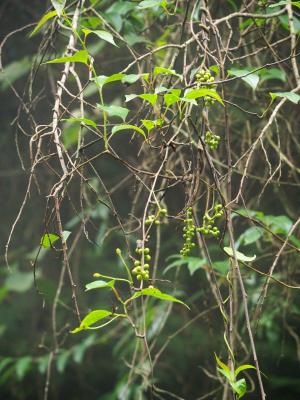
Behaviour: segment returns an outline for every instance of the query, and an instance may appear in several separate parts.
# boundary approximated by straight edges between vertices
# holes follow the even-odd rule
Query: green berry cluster
[[[220,141],[220,136],[216,135],[209,131],[207,131],[205,135],[205,139],[204,140],[207,145],[208,145],[211,150],[217,149],[218,146]]]
[[[136,253],[141,256],[141,260],[135,260],[134,263],[134,267],[132,270],[132,274],[136,276],[137,280],[141,281],[144,280],[149,280],[149,270],[150,266],[148,262],[151,260],[150,250],[147,246],[146,248],[136,248]],[[142,267],[142,256],[144,253],[144,263]]]
[[[197,82],[201,83],[205,83],[205,82],[209,83],[213,83],[215,80],[216,79],[212,76],[210,71],[208,70],[200,69],[196,74],[196,78]]]
[[[155,225],[160,225],[162,221],[162,218],[166,216],[167,214],[167,209],[165,208],[159,208],[156,214],[152,214],[148,216],[145,222],[146,225],[150,225],[153,223],[157,224]]]
[[[210,217],[208,213],[206,213],[203,218],[203,223],[201,227],[196,230],[202,233],[202,234],[207,235],[211,234],[214,237],[218,237],[220,233],[220,232],[217,226],[215,226],[215,220],[219,218],[223,215],[222,205],[217,203],[214,207],[214,212],[212,216],[211,215]]]
[[[186,219],[184,220],[185,224],[183,231],[184,244],[182,249],[180,250],[180,254],[183,256],[187,256],[195,245],[194,241],[193,243],[193,238],[195,235],[196,228],[193,222],[192,215],[192,208],[188,208],[186,215]]]
[[[211,89],[217,86],[212,84],[215,80],[216,79],[212,76],[210,71],[209,70],[201,69],[196,74],[196,81],[199,83],[209,83],[209,85],[205,85],[203,86]],[[205,106],[209,107],[209,106],[214,104],[215,103],[215,99],[209,96],[204,96],[204,102]]]

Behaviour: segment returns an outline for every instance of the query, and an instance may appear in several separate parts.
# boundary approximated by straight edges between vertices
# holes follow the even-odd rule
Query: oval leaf
[[[105,310],[95,310],[91,312],[82,320],[82,321],[79,327],[75,328],[71,333],[76,333],[80,331],[88,328],[92,325],[101,320],[107,317],[112,315],[112,312]]]
[[[69,118],[67,119],[63,119],[63,121],[70,122],[79,122],[89,126],[91,126],[95,128],[97,127],[96,123],[93,121],[89,119],[85,118]]]
[[[57,14],[57,12],[56,11],[52,11],[50,12],[49,12],[42,17],[35,28],[34,29],[29,36],[30,37],[31,37],[36,34],[45,23],[50,19],[56,16]]]
[[[236,250],[235,251],[235,252],[237,260],[244,262],[250,262],[255,260],[256,259],[256,255],[255,255],[251,257],[247,256],[240,252]],[[234,257],[232,248],[230,247],[224,247],[223,249],[227,255],[231,256],[229,257]]]
[[[46,234],[42,236],[40,243],[42,247],[47,248],[48,248],[55,242],[59,239],[59,236],[55,234],[46,233]]]
[[[129,109],[114,105],[106,106],[99,104],[97,104],[97,107],[101,109],[101,110],[105,112],[110,116],[115,116],[120,117],[124,123],[129,112]]]
[[[43,63],[46,64],[62,63],[71,62],[76,62],[83,63],[87,65],[88,65],[89,58],[89,54],[88,51],[84,50],[79,50],[81,51],[77,51],[73,56],[67,56],[63,57],[48,61],[49,62]]]
[[[194,89],[190,91],[185,94],[184,98],[189,99],[196,99],[201,97],[208,96],[213,98],[219,102],[223,105],[225,105],[224,104],[221,98],[216,91],[212,89],[202,88],[197,88],[199,89]]]
[[[134,130],[141,134],[146,140],[146,135],[144,131],[140,128],[136,126],[127,124],[122,124],[120,125],[114,126],[112,130],[112,134],[114,134],[120,131],[125,130]]]
[[[246,364],[239,366],[235,371],[235,376],[236,376],[241,372],[244,370],[251,369],[256,369],[256,367],[252,365]]]
[[[131,300],[135,299],[143,295],[157,298],[161,300],[169,301],[179,303],[183,305],[189,309],[189,308],[185,303],[178,299],[170,295],[164,293],[159,290],[160,289],[154,288],[146,288],[134,294],[131,298]]]
[[[114,40],[114,38],[112,34],[106,31],[102,30],[95,30],[95,31],[88,29],[82,29],[82,30],[85,34],[87,36],[92,33],[99,37],[100,38],[113,45],[117,47],[118,47]]]
[[[116,281],[112,280],[108,282],[101,280],[97,280],[90,283],[86,284],[86,291],[92,290],[94,289],[110,287],[114,287],[115,282]]]

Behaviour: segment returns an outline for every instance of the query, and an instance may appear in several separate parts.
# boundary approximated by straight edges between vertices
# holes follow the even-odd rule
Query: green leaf
[[[125,102],[128,102],[140,96],[136,94],[128,94],[130,95],[125,95]]]
[[[191,276],[198,270],[202,268],[206,263],[207,265],[207,261],[205,258],[182,256],[181,255],[177,257],[178,258],[166,267],[163,273],[164,274],[174,267],[181,266],[187,264],[187,267]]]
[[[106,106],[99,104],[97,104],[97,107],[108,114],[108,115],[112,117],[115,116],[120,117],[124,123],[129,112],[129,109],[114,105]]]
[[[4,71],[4,73],[0,73],[0,90],[3,91],[9,88],[11,83],[12,84],[18,79],[25,75],[30,69],[32,64],[32,60],[28,57],[24,57],[24,58],[17,61],[15,61],[5,66]]]
[[[62,237],[63,235],[63,240],[66,241],[70,235],[72,233],[69,231],[63,231]]]
[[[84,31],[85,36],[87,36],[92,33],[93,34],[115,46],[118,47],[114,40],[114,38],[112,34],[106,31],[100,30],[93,30],[95,31],[88,29],[82,29],[83,33]]]
[[[162,2],[162,0],[145,0],[141,2],[140,2],[138,6],[139,9],[144,9],[151,8],[156,6],[160,6]]]
[[[102,88],[105,84],[117,81],[122,81],[126,76],[127,75],[122,73],[118,73],[110,76],[108,76],[102,75],[98,76],[94,79],[101,88]]]
[[[189,99],[196,99],[201,97],[208,96],[213,98],[219,102],[223,105],[225,105],[224,104],[221,98],[216,91],[212,89],[203,88],[199,88],[197,89],[193,89],[186,93],[184,97],[184,98]]]
[[[60,63],[73,62],[84,63],[82,64],[88,65],[89,57],[89,55],[88,51],[84,50],[79,50],[81,51],[77,51],[73,56],[67,56],[51,60],[43,64],[51,64]]]
[[[268,8],[274,8],[279,6],[288,4],[292,4],[292,5],[297,7],[300,8],[300,1],[294,1],[292,2],[285,0],[281,1],[280,1],[274,4],[269,5]]]
[[[226,370],[220,369],[222,368],[217,367],[217,370],[230,382],[232,381],[232,377],[231,376],[229,371],[229,374]]]
[[[169,107],[173,104],[178,102],[182,99],[180,97],[174,94],[165,94],[164,96],[164,100],[167,107]]]
[[[143,120],[145,119],[141,120],[142,124],[146,127],[149,135],[149,132],[153,129],[158,126],[161,126],[163,124],[163,120],[162,119],[152,120]]]
[[[256,259],[256,255],[255,255],[251,257],[247,256],[240,252],[236,250],[235,251],[235,252],[237,260],[244,262],[250,262],[255,260]],[[226,252],[225,253],[231,257],[233,257],[233,251],[231,247],[225,247],[222,249]]]
[[[219,359],[217,355],[214,353],[216,361],[221,370],[223,374],[230,382],[234,380],[231,372],[229,367]]]
[[[241,398],[245,395],[247,388],[246,382],[244,378],[234,382],[232,382],[230,383],[235,392],[238,394],[238,398],[240,399]]]
[[[151,94],[147,93],[145,94],[140,94],[139,97],[147,101],[153,106],[156,104],[158,96],[157,94]]]
[[[134,83],[140,79],[141,75],[137,74],[131,74],[127,75],[125,73],[123,79],[122,77],[122,81],[123,83],[127,83],[131,84]]]
[[[247,245],[251,244],[255,242],[262,237],[264,233],[264,229],[260,227],[253,226],[253,227],[248,228],[245,232],[241,234],[237,241],[237,243]]]
[[[213,268],[217,271],[223,276],[225,277],[228,273],[230,266],[228,258],[227,260],[218,261],[214,261],[213,264]]]
[[[92,120],[85,118],[67,118],[69,119],[64,119],[61,121],[72,122],[70,123],[75,122],[79,122],[89,126],[91,126],[95,128],[97,128],[97,124]]]
[[[22,380],[30,368],[32,362],[32,358],[30,356],[26,356],[19,359],[18,360],[15,365],[16,370],[16,374],[19,380]]]
[[[252,369],[256,369],[256,367],[252,365],[248,364],[244,364],[240,366],[235,370],[235,376],[237,377],[239,373],[243,371],[243,370]]]
[[[91,312],[81,321],[80,326],[71,331],[71,333],[76,333],[80,331],[88,328],[92,325],[101,320],[112,315],[112,312],[105,310],[95,310]]]
[[[57,14],[57,12],[56,11],[53,11],[46,13],[40,20],[37,24],[37,25],[34,29],[30,34],[29,37],[30,37],[34,36],[47,21],[52,18],[56,16]]]
[[[297,105],[300,99],[300,95],[292,92],[271,92],[269,93],[272,99],[272,103],[277,97],[282,97],[287,99],[293,103]]]
[[[34,277],[32,272],[26,272],[16,271],[9,275],[6,280],[4,285],[7,290],[10,291],[19,293],[23,293],[30,289],[33,285],[34,281]]]
[[[259,72],[261,82],[268,80],[279,80],[283,82],[286,82],[286,73],[278,68],[272,68],[268,69],[264,69]]]
[[[108,282],[101,280],[98,280],[94,281],[85,285],[86,291],[92,290],[94,289],[110,287],[110,288],[114,287],[115,281],[116,280],[112,280]]]
[[[155,94],[146,93],[144,94],[133,94],[125,95],[126,102],[128,102],[138,97],[142,99],[147,101],[153,106],[156,104],[158,96],[155,92]]]
[[[282,27],[288,31],[290,31],[289,23],[289,19],[288,15],[282,15],[279,17]],[[298,34],[300,33],[300,22],[299,18],[298,18],[294,16],[293,19],[293,24],[295,29],[295,33]]]
[[[135,299],[143,295],[157,298],[161,300],[169,301],[179,303],[183,305],[189,309],[189,308],[185,303],[178,299],[170,295],[164,293],[159,290],[160,289],[154,288],[145,288],[135,293],[130,299],[131,300]]]
[[[178,74],[175,70],[167,69],[169,68],[159,67],[155,67],[154,70],[154,77],[155,77],[160,74],[173,75],[179,77],[181,79],[182,79],[182,75]]]
[[[65,369],[67,362],[71,354],[71,352],[69,351],[61,351],[57,356],[56,361],[56,365],[58,372],[63,373]]]
[[[51,0],[52,4],[56,11],[58,15],[59,16],[60,16],[64,9],[66,2],[66,0]]]
[[[47,233],[42,236],[41,241],[40,243],[42,247],[47,248],[48,248],[61,237],[57,236],[59,235],[48,233]]]
[[[112,130],[112,134],[114,134],[120,131],[125,130],[134,130],[141,134],[146,140],[146,135],[144,131],[140,128],[134,125],[125,124],[121,124],[121,125],[114,126]]]
[[[220,69],[218,65],[213,65],[209,67],[209,70],[213,71],[217,76],[220,72]]]
[[[249,85],[254,90],[255,90],[259,82],[259,75],[256,73],[254,73],[249,74],[251,72],[251,70],[244,68],[246,69],[231,68],[233,69],[228,70],[229,75],[235,76],[237,77],[241,77],[241,79]],[[250,75],[245,76],[243,76],[247,74],[248,74]]]

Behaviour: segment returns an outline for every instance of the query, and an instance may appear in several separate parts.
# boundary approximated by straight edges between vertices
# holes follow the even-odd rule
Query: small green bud
[[[143,278],[144,277],[140,274],[139,275],[138,273],[137,278],[140,282]]]
[[[118,248],[116,249],[116,253],[119,257],[121,254],[122,253],[120,248]]]

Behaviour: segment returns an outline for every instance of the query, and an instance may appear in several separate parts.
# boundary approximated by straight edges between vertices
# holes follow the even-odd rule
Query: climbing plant
[[[250,396],[264,400],[268,396],[262,346],[256,344],[283,314],[285,329],[298,346],[299,337],[287,319],[300,313],[289,305],[298,296],[297,265],[300,249],[296,194],[299,186],[299,138],[297,127],[299,122],[300,78],[297,60],[299,56],[300,2],[253,1],[159,0],[130,1],[81,0],[77,1],[52,0],[39,20],[14,32],[35,43],[38,51],[31,58],[26,86],[20,91],[14,84],[20,75],[10,73],[11,65],[0,60],[2,72],[1,84],[7,85],[20,100],[16,121],[16,144],[21,166],[27,174],[27,188],[8,234],[5,257],[7,268],[11,269],[10,254],[16,231],[36,190],[44,208],[39,218],[34,248],[29,257],[36,296],[47,302],[48,324],[45,330],[47,345],[42,356],[17,360],[15,365],[21,376],[33,361],[44,367],[43,399],[50,398],[54,368],[62,371],[75,350],[64,346],[66,337],[79,336],[87,347],[100,345],[102,335],[122,352],[122,377],[105,399],[192,398],[237,399]],[[172,353],[168,353],[170,342],[196,329],[199,320],[205,327],[201,332],[211,338],[209,345],[195,336],[192,345],[199,349],[197,363],[211,384],[173,393],[174,368],[160,381],[164,354],[172,365]],[[42,264],[51,256],[56,260],[55,290],[50,297],[42,280]],[[9,34],[0,45],[2,58],[13,35]],[[266,322],[266,315],[272,311],[275,300],[277,313]],[[200,358],[205,347],[209,348],[206,362]],[[183,337],[183,345],[187,350],[191,344]],[[15,363],[11,358],[2,368]]]

